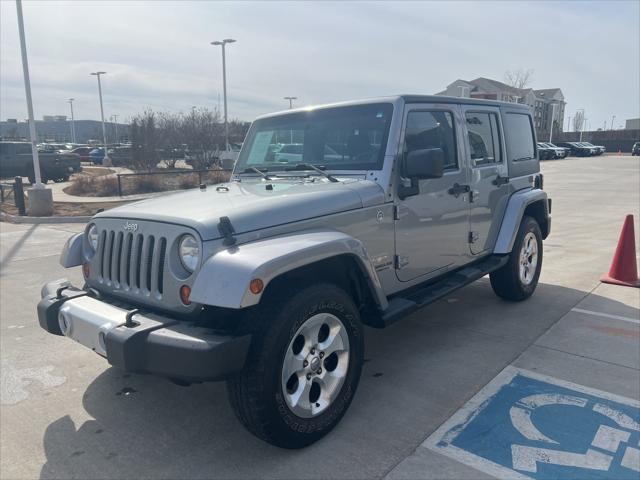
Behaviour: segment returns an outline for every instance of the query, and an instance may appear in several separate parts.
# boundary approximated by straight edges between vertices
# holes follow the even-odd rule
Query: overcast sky
[[[505,70],[534,69],[532,88],[560,87],[566,98],[568,115],[583,107],[594,130],[616,115],[616,127],[626,119],[640,116],[640,1],[583,2],[386,2],[376,3],[354,2],[255,2],[84,2],[24,1],[25,24],[36,119],[48,114],[68,114],[67,98],[74,96],[76,119],[100,119],[96,79],[88,74],[99,69],[109,72],[102,80],[106,117],[118,113],[120,121],[144,109],[185,111],[194,106],[216,107],[222,94],[221,51],[209,41],[230,37],[238,40],[227,48],[229,117],[245,120],[289,106],[282,96],[298,96],[298,106],[397,93],[434,94],[459,77],[468,80],[481,76],[503,81]],[[0,118],[27,118],[14,0],[0,0]]]

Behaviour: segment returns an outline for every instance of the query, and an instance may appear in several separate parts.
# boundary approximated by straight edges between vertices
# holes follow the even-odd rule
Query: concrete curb
[[[17,224],[52,224],[75,223],[88,223],[92,217],[90,216],[63,216],[41,217],[35,217],[12,215],[4,212],[0,212],[0,221]]]

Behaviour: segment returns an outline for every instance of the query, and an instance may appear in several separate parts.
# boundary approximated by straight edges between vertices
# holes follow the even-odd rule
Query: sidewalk
[[[390,480],[423,478],[452,479],[503,478],[553,478],[558,476],[576,478],[640,478],[640,313],[640,290],[632,288],[600,284],[516,359],[511,365],[448,420],[408,457],[385,476]],[[527,395],[534,394],[538,403],[530,410],[525,410],[522,399],[511,404],[500,399],[512,386],[518,375],[525,379]],[[510,418],[500,420],[500,407],[510,408]],[[598,408],[599,402],[614,401],[614,407]],[[513,409],[527,412],[522,423]],[[497,381],[505,374],[512,383]],[[628,412],[612,414],[615,409]],[[552,393],[554,387],[561,393]]]

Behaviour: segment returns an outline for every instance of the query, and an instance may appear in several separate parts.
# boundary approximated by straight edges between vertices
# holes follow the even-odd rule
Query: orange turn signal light
[[[82,270],[83,276],[86,278],[84,279],[89,278],[90,274],[90,264],[87,262],[86,262],[82,264]]]
[[[264,284],[262,280],[258,278],[251,280],[249,287],[251,293],[256,294],[256,295],[262,292],[263,288],[264,288]]]
[[[190,298],[191,289],[188,285],[184,285],[180,287],[180,292],[179,290],[181,300],[183,304],[187,305],[191,304],[189,296]]]

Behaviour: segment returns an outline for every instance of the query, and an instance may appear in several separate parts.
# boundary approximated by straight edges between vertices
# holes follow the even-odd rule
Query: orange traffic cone
[[[619,239],[612,263],[608,274],[601,276],[601,282],[619,285],[635,287],[640,287],[640,281],[638,277],[635,247],[635,239],[633,215],[628,214],[626,217]]]

